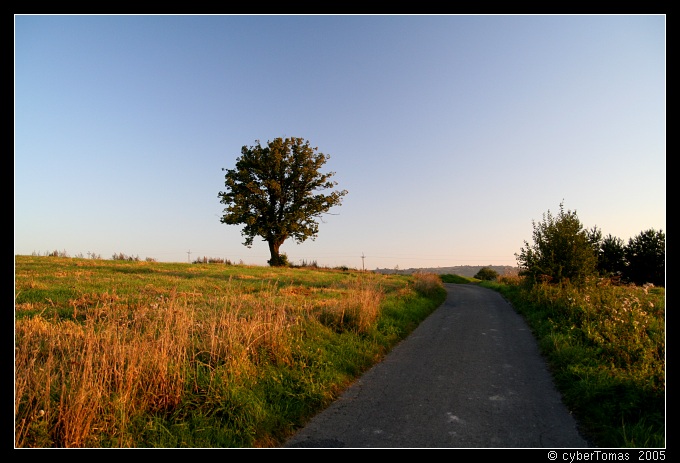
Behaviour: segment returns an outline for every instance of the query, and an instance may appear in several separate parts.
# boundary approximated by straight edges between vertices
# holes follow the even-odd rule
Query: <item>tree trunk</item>
[[[283,258],[279,252],[280,247],[284,240],[277,240],[269,237],[268,241],[271,258],[268,262],[270,266],[287,266],[287,260],[284,255]]]

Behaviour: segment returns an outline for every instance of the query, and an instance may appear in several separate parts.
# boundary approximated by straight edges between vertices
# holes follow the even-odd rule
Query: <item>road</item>
[[[562,402],[534,338],[524,319],[495,291],[472,284],[445,284],[448,293],[446,301],[386,356],[384,360],[365,373],[334,402],[288,440],[282,447],[347,448],[587,448],[589,443],[578,433],[576,421]]]

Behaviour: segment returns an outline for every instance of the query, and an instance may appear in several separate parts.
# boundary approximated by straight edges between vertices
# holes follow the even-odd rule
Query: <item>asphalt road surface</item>
[[[446,301],[388,354],[384,360],[365,373],[334,402],[288,440],[282,447],[345,448],[587,448],[589,443],[578,433],[576,421],[562,402],[534,338],[524,319],[495,291],[472,284],[445,284],[448,294]]]

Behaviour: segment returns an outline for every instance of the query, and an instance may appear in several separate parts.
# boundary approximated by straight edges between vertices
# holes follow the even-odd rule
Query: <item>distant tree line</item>
[[[526,276],[530,282],[547,281],[557,283],[567,281],[577,284],[583,284],[595,277],[605,277],[617,281],[639,285],[650,284],[665,287],[665,234],[662,230],[648,229],[629,239],[628,243],[610,234],[605,237],[597,227],[588,230],[584,228],[577,216],[576,211],[565,210],[561,202],[559,213],[555,216],[549,211],[544,214],[541,222],[533,222],[533,244],[525,241],[525,245],[516,256],[520,269],[520,275]]]
[[[219,264],[232,265],[232,262],[228,259],[226,259],[218,257],[210,257],[202,256],[204,257],[199,257],[192,262],[194,264]]]

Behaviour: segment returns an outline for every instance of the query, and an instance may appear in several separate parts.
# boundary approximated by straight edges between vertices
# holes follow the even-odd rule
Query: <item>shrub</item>
[[[139,261],[139,257],[137,256],[128,256],[123,253],[114,253],[112,257],[112,260],[133,261]]]
[[[474,278],[481,280],[488,281],[492,281],[497,279],[499,275],[496,271],[488,267],[485,267],[481,269],[474,275]]]
[[[232,264],[230,260],[221,258],[209,257],[204,256],[196,259],[195,259],[193,263],[196,264],[206,263],[209,264],[215,263],[220,264],[230,265]]]
[[[60,251],[55,250],[51,252],[49,252],[45,255],[52,257],[70,257],[66,250]]]
[[[577,285],[584,285],[588,279],[596,274],[597,257],[591,236],[583,227],[575,211],[565,210],[561,202],[559,215],[553,216],[549,211],[543,215],[543,221],[538,223],[533,222],[533,246],[525,241],[525,245],[516,256],[521,270],[520,275],[527,276],[531,284],[542,281],[557,283],[569,281]]]
[[[290,266],[290,264],[287,255],[284,253],[282,253],[277,256],[274,256],[266,262],[271,266],[274,267],[286,267]]]

